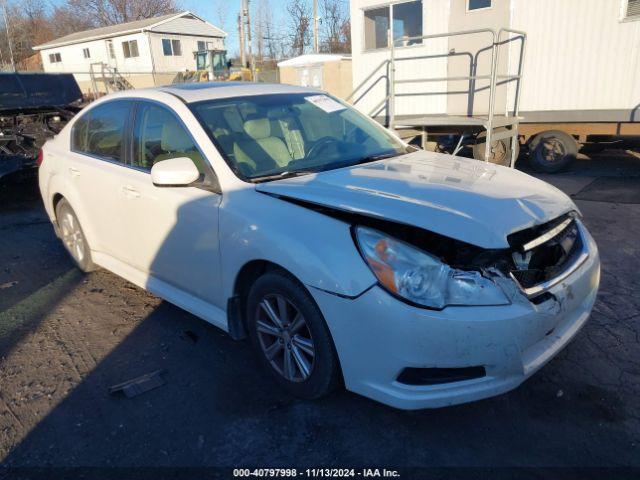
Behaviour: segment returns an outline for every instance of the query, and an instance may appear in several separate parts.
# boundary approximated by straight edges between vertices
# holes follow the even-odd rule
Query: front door
[[[140,101],[136,108],[131,159],[131,173],[123,187],[129,194],[123,200],[122,209],[126,224],[125,230],[129,243],[126,262],[138,270],[147,274],[150,282],[157,280],[215,306],[222,308],[218,232],[218,211],[221,195],[206,186],[215,183],[214,174],[190,134],[172,111],[156,103]],[[179,157],[190,157],[201,173],[200,186],[184,187],[157,187],[153,185],[150,174],[151,168],[156,162]]]

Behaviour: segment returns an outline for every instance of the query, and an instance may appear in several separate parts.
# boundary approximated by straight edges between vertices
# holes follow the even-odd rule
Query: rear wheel
[[[529,145],[529,162],[533,169],[539,172],[548,173],[553,173],[558,172],[568,167],[577,157],[579,147],[576,141],[573,137],[562,131],[547,131],[536,135]]]
[[[56,207],[56,217],[61,239],[65,248],[78,268],[84,272],[89,272],[96,269],[92,261],[89,246],[76,215],[66,199],[62,198],[58,203]]]
[[[329,393],[338,383],[340,378],[338,361],[330,334],[320,311],[308,292],[291,277],[281,272],[268,272],[256,281],[249,294],[247,304],[247,312],[248,328],[252,342],[260,361],[278,384],[292,394],[305,399],[316,399]]]

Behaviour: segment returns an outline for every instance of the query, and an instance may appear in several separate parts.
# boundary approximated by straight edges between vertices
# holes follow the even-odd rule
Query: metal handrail
[[[390,30],[388,30],[388,45],[390,45],[390,59],[384,60],[372,70],[370,74],[356,87],[345,100],[350,101],[374,76],[385,64],[389,64],[388,79],[388,94],[371,112],[375,112],[387,101],[388,128],[394,129],[396,122],[395,106],[396,100],[396,85],[430,82],[464,81],[489,80],[489,106],[487,114],[486,131],[485,161],[488,161],[491,148],[495,111],[495,104],[496,90],[499,78],[501,85],[517,80],[517,87],[514,102],[514,117],[518,117],[526,40],[526,32],[508,28],[500,28],[497,32],[493,29],[487,28],[469,30],[392,39]],[[491,69],[489,74],[481,75],[432,77],[396,80],[396,61],[410,60],[414,57],[396,58],[396,45],[400,42],[424,41],[425,40],[479,34],[488,34],[491,38],[491,45],[483,50],[491,50]],[[519,58],[518,75],[498,75],[499,47],[503,44],[503,34],[514,34],[522,37],[522,46]],[[517,141],[517,129],[512,128],[512,152],[511,167],[515,162],[515,147],[513,143]],[[352,103],[356,104],[365,94]],[[504,43],[508,43],[513,40],[509,39]]]
[[[359,89],[363,87],[374,75],[383,65],[388,63],[391,61],[387,59],[385,59],[375,68],[372,71],[357,87],[353,89],[353,90],[349,96],[345,98],[345,101],[350,101],[351,99]]]
[[[488,116],[486,130],[487,131],[485,149],[485,161],[488,161],[491,145],[491,136],[493,129],[493,122],[495,103],[495,95],[497,68],[497,45],[498,35],[493,29],[486,28],[482,29],[478,29],[410,37],[403,37],[399,39],[391,39],[390,29],[388,32],[388,43],[390,44],[391,56],[390,61],[389,128],[393,130],[395,127],[395,86],[397,82],[395,79],[395,50],[397,42],[409,42],[417,40],[424,40],[440,38],[446,38],[466,35],[489,34],[492,40],[491,72],[489,76],[490,83],[489,106]],[[436,81],[473,80],[473,76],[464,77],[441,77]],[[423,81],[434,81],[436,80],[423,79]]]

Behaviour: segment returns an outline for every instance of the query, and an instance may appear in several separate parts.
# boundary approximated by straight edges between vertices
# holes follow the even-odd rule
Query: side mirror
[[[162,160],[152,166],[151,173],[151,178],[154,185],[160,187],[184,187],[188,186],[199,179],[200,174],[197,168],[191,159],[184,157]]]

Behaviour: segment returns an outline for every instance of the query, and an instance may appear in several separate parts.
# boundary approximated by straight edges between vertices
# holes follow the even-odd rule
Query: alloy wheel
[[[63,243],[76,262],[80,263],[85,259],[86,247],[81,229],[79,223],[73,214],[69,211],[65,211],[60,219],[59,224]]]
[[[302,382],[308,379],[312,372],[315,364],[315,351],[313,339],[308,325],[299,309],[282,295],[278,294],[271,294],[263,297],[258,305],[256,315],[256,326],[259,343],[263,353],[273,368],[285,379],[292,382]]]

